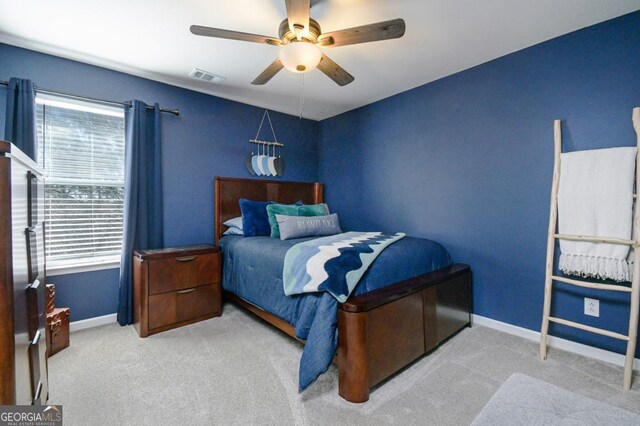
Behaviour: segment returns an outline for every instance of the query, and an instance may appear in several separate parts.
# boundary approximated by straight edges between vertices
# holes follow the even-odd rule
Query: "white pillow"
[[[223,223],[226,226],[230,228],[238,228],[241,232],[243,229],[243,225],[242,216],[240,216],[228,220]]]
[[[222,234],[225,235],[238,235],[243,236],[243,230],[234,226],[235,227],[230,227]]]

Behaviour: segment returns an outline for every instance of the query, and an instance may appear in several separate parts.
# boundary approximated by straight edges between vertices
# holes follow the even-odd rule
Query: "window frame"
[[[122,252],[121,246],[118,254],[99,256],[85,256],[80,258],[62,259],[51,261],[48,254],[45,254],[47,275],[50,276],[62,275],[119,268]],[[118,110],[111,105],[108,106],[96,101],[86,100],[81,101],[61,95],[36,93],[36,108],[42,108],[46,105],[57,106],[65,108],[66,105],[73,105],[73,109],[78,109],[84,111],[102,113],[111,109],[112,112]],[[41,158],[41,164],[45,170],[45,188],[49,181],[48,175],[49,171],[45,167],[45,159]],[[112,186],[110,185],[95,185],[94,181],[86,181],[87,185],[104,186]],[[122,106],[122,118],[124,124],[124,106]],[[124,146],[123,149],[123,160],[122,165],[124,174]],[[38,142],[39,146],[45,142],[39,138]],[[48,216],[45,216],[45,228],[46,230]],[[38,120],[36,115],[36,125],[38,125]],[[123,139],[125,131],[123,127]],[[122,213],[124,220],[124,210]],[[45,239],[49,236],[45,234]]]

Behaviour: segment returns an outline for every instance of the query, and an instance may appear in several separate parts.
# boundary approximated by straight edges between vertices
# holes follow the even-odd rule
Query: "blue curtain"
[[[35,114],[35,91],[33,81],[26,79],[11,78],[8,84],[6,108],[5,135],[4,139],[12,143],[32,159],[37,162],[37,150]]]
[[[133,320],[133,286],[132,265],[133,251],[137,249],[163,248],[162,215],[161,151],[160,132],[160,109],[157,103],[151,110],[143,102],[134,100],[131,108],[125,108],[125,171],[123,243],[120,269],[118,321],[121,325],[131,324]]]

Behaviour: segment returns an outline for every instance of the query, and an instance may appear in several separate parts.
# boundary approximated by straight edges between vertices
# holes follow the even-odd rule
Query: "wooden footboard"
[[[368,400],[370,388],[376,385],[434,348],[470,323],[471,299],[471,271],[469,265],[456,264],[445,268],[379,289],[361,296],[352,297],[338,308],[338,337],[339,395],[351,402],[364,402]]]

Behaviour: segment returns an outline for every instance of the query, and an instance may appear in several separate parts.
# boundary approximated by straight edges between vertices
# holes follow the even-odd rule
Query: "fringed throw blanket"
[[[559,233],[564,234],[619,238],[627,240],[632,238],[633,194],[636,148],[627,147],[573,152],[561,154],[561,168],[558,198]],[[630,246],[624,245],[560,240],[561,255],[559,261],[559,267],[562,272],[568,274],[620,281],[632,281],[632,263],[627,260]]]
[[[404,233],[389,235],[378,232],[348,232],[311,240],[299,243],[290,248],[285,255],[283,274],[284,293],[289,296],[297,294],[324,291],[328,292],[340,302],[344,303],[371,264],[384,248],[404,237]]]

